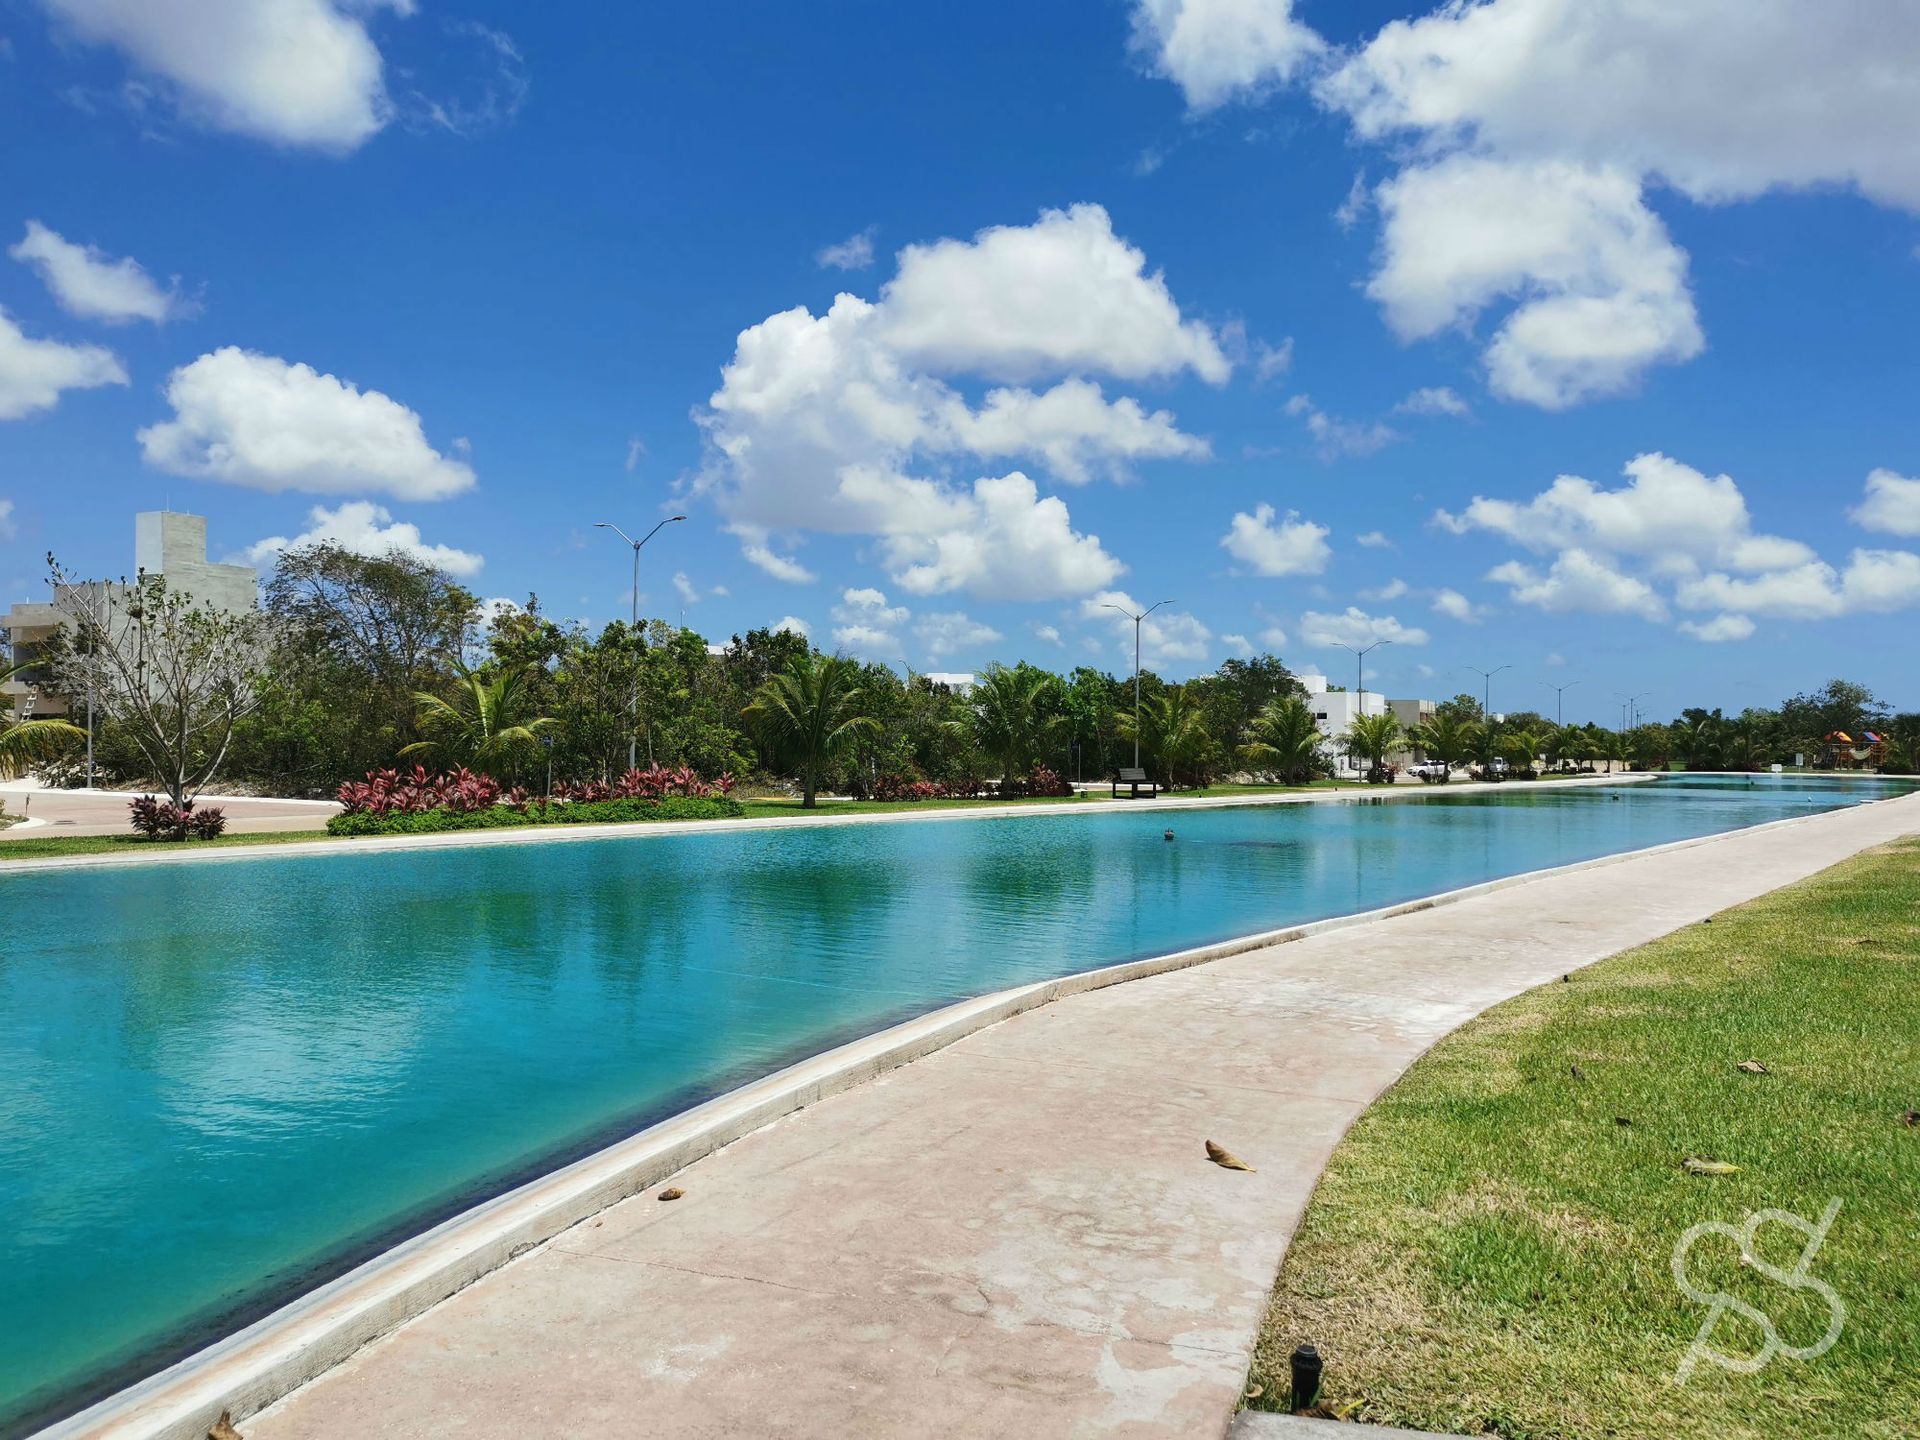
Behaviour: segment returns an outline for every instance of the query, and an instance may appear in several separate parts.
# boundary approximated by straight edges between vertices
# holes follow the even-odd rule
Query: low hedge
[[[402,834],[426,834],[465,830],[567,824],[676,821],[739,818],[746,813],[740,803],[728,798],[696,798],[672,796],[656,800],[628,799],[589,802],[577,801],[546,805],[531,801],[523,811],[504,804],[471,811],[447,810],[364,812],[336,815],[327,822],[327,833],[337,836],[368,836]]]

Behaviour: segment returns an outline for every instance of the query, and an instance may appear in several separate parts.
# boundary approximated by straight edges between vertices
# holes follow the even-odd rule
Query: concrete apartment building
[[[162,578],[168,587],[226,612],[252,610],[258,603],[258,576],[252,567],[208,562],[206,541],[207,523],[203,516],[164,511],[139,513],[135,518],[134,574]],[[125,596],[130,587],[108,581],[60,588],[52,602],[17,602],[0,620],[11,662],[26,664],[27,670],[0,686],[0,698],[18,714],[53,716],[68,714],[70,699],[49,689],[50,676],[34,664],[64,624],[63,611],[72,604],[86,605],[89,598],[103,608]]]
[[[1361,692],[1329,689],[1329,681],[1324,675],[1308,673],[1297,677],[1307,692],[1307,702],[1321,732],[1327,739],[1326,749],[1344,765],[1348,763],[1347,752],[1342,739],[1354,719],[1362,715],[1372,716],[1390,713],[1399,721],[1403,731],[1409,731],[1431,719],[1437,702],[1418,699],[1393,699],[1378,691]],[[1388,757],[1396,763],[1403,763],[1413,757],[1411,748],[1404,745]]]

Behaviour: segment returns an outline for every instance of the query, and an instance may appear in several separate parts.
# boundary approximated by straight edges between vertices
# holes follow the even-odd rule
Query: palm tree
[[[1603,758],[1607,761],[1608,773],[1612,775],[1616,761],[1623,761],[1626,757],[1626,744],[1623,736],[1617,730],[1604,730],[1595,744],[1598,758]]]
[[[1367,779],[1377,782],[1385,778],[1385,756],[1401,738],[1402,728],[1397,718],[1390,713],[1357,716],[1350,724],[1345,736],[1345,742],[1351,751],[1369,761]]]
[[[401,757],[435,756],[444,763],[463,764],[483,773],[511,768],[529,755],[541,735],[559,726],[554,718],[531,716],[527,685],[532,668],[502,671],[490,677],[454,662],[459,684],[452,702],[429,692],[415,692],[416,725],[425,738],[399,750]]]
[[[1445,766],[1448,771],[1470,759],[1474,745],[1473,724],[1448,715],[1436,714],[1416,727],[1409,735],[1410,742],[1429,759]]]
[[[85,740],[86,732],[64,720],[53,718],[13,718],[11,701],[0,698],[0,746],[0,779],[10,780],[18,777],[32,760],[46,758],[73,740]],[[0,668],[0,685],[12,680],[27,668],[27,662]]]
[[[1320,771],[1323,761],[1322,738],[1310,708],[1296,696],[1281,696],[1268,701],[1252,719],[1247,740],[1240,749],[1241,758],[1257,772],[1274,776],[1287,785],[1309,783]]]
[[[981,675],[973,693],[976,732],[981,746],[1002,761],[1004,790],[1019,777],[1025,777],[1056,742],[1066,722],[1061,683],[1057,676],[1024,664],[1014,669],[994,664]]]
[[[768,738],[798,757],[803,789],[803,808],[814,808],[822,774],[831,761],[861,736],[878,732],[879,724],[869,713],[859,664],[845,657],[805,654],[793,656],[783,670],[774,673],[760,686],[745,713]]]
[[[1188,686],[1167,686],[1160,694],[1147,698],[1142,705],[1138,733],[1139,743],[1160,772],[1161,783],[1171,785],[1182,770],[1202,784],[1215,742],[1197,697],[1189,694]],[[1132,716],[1122,715],[1117,728],[1122,739],[1130,741],[1136,736]]]
[[[1521,725],[1502,731],[1498,745],[1500,757],[1505,760],[1511,769],[1525,772],[1530,777],[1537,757],[1542,747],[1541,737],[1534,731]]]

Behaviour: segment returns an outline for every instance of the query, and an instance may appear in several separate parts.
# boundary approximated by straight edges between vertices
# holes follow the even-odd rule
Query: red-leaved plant
[[[346,781],[339,786],[335,795],[346,814],[412,812],[440,809],[462,812],[483,810],[503,801],[524,814],[530,804],[545,804],[520,785],[504,792],[496,780],[463,768],[436,776],[417,764],[410,771],[386,770],[369,772],[365,781]],[[550,801],[560,803],[632,799],[657,800],[669,795],[703,798],[729,794],[736,781],[729,772],[708,783],[687,767],[671,770],[655,765],[646,770],[631,769],[614,781],[555,782]]]
[[[462,812],[484,810],[501,800],[501,786],[490,777],[463,768],[433,776],[418,763],[406,772],[391,769],[368,772],[366,780],[342,782],[335,794],[345,813],[369,813],[416,812],[440,809]]]
[[[226,824],[223,811],[217,806],[199,810],[191,799],[178,806],[151,795],[137,797],[129,802],[131,826],[136,832],[148,839],[184,841],[190,838],[213,839],[222,834]]]

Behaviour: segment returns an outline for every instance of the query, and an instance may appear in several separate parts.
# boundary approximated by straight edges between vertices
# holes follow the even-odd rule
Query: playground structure
[[[1837,730],[1823,737],[1821,753],[1816,762],[1816,769],[1876,769],[1886,761],[1886,739],[1874,731],[1862,730],[1856,735]]]

